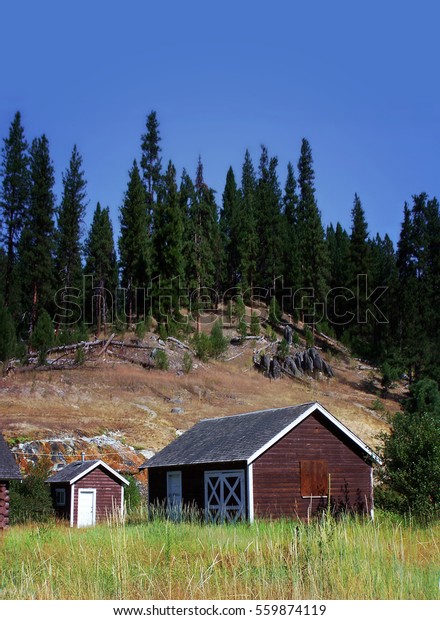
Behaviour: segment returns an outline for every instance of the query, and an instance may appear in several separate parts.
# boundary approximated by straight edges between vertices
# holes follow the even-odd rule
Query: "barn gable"
[[[379,457],[360,439],[321,405],[315,402],[295,406],[203,420],[141,466],[148,469],[150,503],[191,503],[197,505],[209,520],[235,520],[242,517],[251,520],[256,516],[296,515],[306,518],[328,501],[361,512],[372,511],[372,462],[380,462]]]
[[[166,467],[204,463],[244,461],[251,463],[315,411],[319,411],[355,445],[359,447],[370,458],[378,462],[379,458],[366,444],[339,421],[319,403],[313,402],[296,406],[265,410],[229,416],[202,420],[142,465],[140,469],[155,467]]]
[[[80,527],[91,525],[113,514],[118,513],[123,515],[124,487],[130,483],[116,471],[101,460],[82,460],[71,463],[48,478],[46,482],[50,484],[55,510],[59,517],[70,519],[70,525]]]

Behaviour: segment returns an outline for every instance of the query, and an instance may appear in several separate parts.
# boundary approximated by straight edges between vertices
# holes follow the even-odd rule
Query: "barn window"
[[[326,497],[328,493],[328,465],[326,461],[320,460],[312,460],[308,461],[300,461],[301,483],[301,493],[302,497]]]
[[[65,506],[66,504],[66,492],[64,488],[56,488],[55,491],[55,504],[58,506]]]

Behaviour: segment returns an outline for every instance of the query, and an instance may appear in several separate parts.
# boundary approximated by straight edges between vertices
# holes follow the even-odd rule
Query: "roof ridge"
[[[215,420],[238,417],[246,416],[274,411],[284,410],[299,407],[310,406],[314,404],[319,404],[317,400],[304,403],[293,405],[289,405],[282,407],[276,407],[248,412],[230,415],[226,415],[207,418],[203,418],[198,422],[207,422]]]

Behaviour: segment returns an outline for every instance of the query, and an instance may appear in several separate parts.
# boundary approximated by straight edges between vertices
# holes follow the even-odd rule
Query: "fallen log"
[[[113,332],[107,341],[104,346],[98,354],[97,357],[99,357],[105,353],[109,346],[115,336],[115,332],[114,334]]]
[[[189,346],[177,339],[169,336],[168,338],[167,336],[167,341],[169,341],[175,344],[180,348],[181,348],[185,349],[189,351],[194,355],[195,355],[195,353]]]
[[[74,344],[68,345],[63,345],[51,348],[46,351],[46,354],[50,354],[54,353],[63,352],[74,351],[80,348],[90,348],[100,346],[106,342],[103,340],[96,340],[94,341],[88,341],[90,342],[83,341]]]

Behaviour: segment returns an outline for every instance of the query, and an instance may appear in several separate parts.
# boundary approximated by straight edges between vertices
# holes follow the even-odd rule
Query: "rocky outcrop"
[[[285,374],[293,378],[300,379],[306,376],[313,376],[317,378],[321,375],[330,378],[335,375],[329,363],[324,360],[319,351],[314,347],[310,348],[302,351],[297,350],[292,355],[291,353],[282,359],[276,354],[271,357],[267,352],[254,355],[254,363],[265,375],[273,379],[279,378],[281,374]]]

